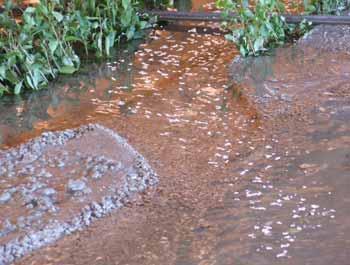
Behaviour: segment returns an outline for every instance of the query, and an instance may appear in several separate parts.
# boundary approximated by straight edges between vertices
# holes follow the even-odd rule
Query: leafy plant
[[[128,40],[140,36],[140,30],[147,26],[147,22],[140,19],[137,14],[137,0],[74,0],[70,1],[64,0],[42,0],[34,7],[29,7],[24,10],[21,18],[15,17],[12,11],[12,1],[7,0],[5,4],[5,12],[0,14],[0,95],[7,93],[19,94],[26,89],[38,90],[46,86],[50,80],[56,78],[58,74],[72,74],[80,68],[80,60],[77,53],[82,45],[86,53],[92,52],[99,56],[109,56],[114,45],[120,41],[123,37]]]
[[[55,10],[55,4],[52,3],[42,4],[35,8],[30,7],[25,10],[23,14],[21,24],[17,23],[11,15],[11,4],[7,3],[5,12],[0,15],[0,28],[2,29],[0,33],[0,95],[5,92],[19,94],[25,88],[29,88],[34,90],[38,90],[47,85],[49,79],[55,78],[58,73],[74,73],[79,67],[80,61],[73,50],[70,42],[64,39],[65,32],[65,28],[62,24],[63,19],[63,15]]]
[[[91,50],[97,53],[98,56],[109,55],[112,47],[124,36],[129,40],[140,36],[139,32],[147,26],[147,22],[141,20],[137,14],[137,3],[133,0],[78,0],[74,0],[68,4],[68,12],[71,14],[69,24],[69,30],[68,34],[84,45],[86,51]]]
[[[256,56],[268,50],[268,48],[282,44],[286,38],[286,30],[288,26],[285,22],[284,18],[280,15],[284,10],[283,4],[278,0],[257,0],[254,7],[250,7],[248,0],[240,0],[236,1],[230,0],[218,0],[216,5],[220,8],[224,8],[227,13],[232,12],[236,14],[236,15],[227,26],[232,29],[232,33],[226,35],[226,38],[235,42],[240,52],[244,56],[252,55]]]
[[[339,14],[340,11],[344,10],[349,7],[350,1],[348,0],[305,0],[303,1],[304,7],[306,12],[310,14]]]
[[[283,44],[287,41],[301,36],[310,29],[311,25],[308,21],[303,21],[298,25],[290,25],[286,23],[283,15],[285,11],[283,3],[279,0],[256,0],[253,5],[249,5],[249,0],[217,0],[217,6],[223,9],[227,17],[229,22],[223,25],[232,32],[225,37],[234,42],[242,55],[247,56],[251,55],[256,56],[261,54],[276,46]],[[349,6],[349,0],[304,0],[305,9],[307,13],[337,13]],[[233,12],[235,16],[229,20],[228,14]]]

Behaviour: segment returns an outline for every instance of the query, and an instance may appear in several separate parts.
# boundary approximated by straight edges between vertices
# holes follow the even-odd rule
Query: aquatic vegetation
[[[278,0],[262,0],[256,1],[256,5],[250,8],[248,0],[233,1],[231,0],[218,0],[217,4],[219,8],[223,8],[228,12],[233,12],[238,15],[232,19],[231,24],[227,26],[233,29],[231,33],[226,35],[226,38],[235,42],[240,51],[243,56],[254,55],[258,55],[264,52],[269,48],[283,43],[286,38],[287,25],[281,15],[284,11],[284,5]]]
[[[287,24],[283,15],[285,11],[284,4],[281,0],[256,0],[253,5],[247,0],[217,0],[217,6],[224,10],[229,22],[224,23],[224,26],[230,29],[230,33],[226,35],[226,38],[234,42],[243,56],[257,56],[275,47],[283,44],[289,40],[302,35],[310,29],[311,23],[304,21],[298,25],[293,25]],[[303,0],[305,13],[320,14],[338,13],[349,5],[349,0]],[[235,13],[235,17],[228,18],[229,11]]]
[[[348,0],[304,0],[304,7],[307,13],[324,14],[339,14],[340,11],[344,10],[349,7],[350,1]]]
[[[13,6],[12,1],[5,1],[5,12],[0,14],[0,96],[5,93],[18,94],[27,89],[38,90],[46,86],[50,80],[56,78],[58,74],[71,74],[77,71],[81,65],[78,53],[83,45],[86,53],[92,52],[98,56],[109,56],[112,48],[124,38],[129,40],[140,36],[140,30],[147,26],[147,22],[140,19],[137,13],[138,3],[134,0],[90,0],[86,1],[78,0],[71,1],[55,0],[41,0],[36,6],[26,8],[20,18],[16,17],[12,11]]]
[[[128,41],[136,37],[140,37],[140,29],[144,29],[147,25],[146,21],[141,20],[137,13],[138,3],[134,0],[91,0],[87,1],[79,0],[75,0],[68,3],[66,14],[67,12],[69,14],[67,22],[68,24],[68,35],[85,45],[86,50],[90,49],[97,53],[99,56],[105,55],[109,56],[111,48],[124,36]]]

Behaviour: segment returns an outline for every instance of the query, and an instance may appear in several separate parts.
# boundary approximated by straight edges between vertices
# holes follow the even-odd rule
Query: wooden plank
[[[143,13],[148,15],[157,16],[160,20],[175,21],[181,20],[194,21],[223,21],[226,19],[221,12],[188,12],[166,11],[144,11]],[[297,24],[305,20],[312,22],[315,25],[323,24],[334,25],[350,25],[350,16],[336,16],[314,15],[284,15],[287,23],[293,24]],[[228,15],[232,18],[236,16],[233,12]]]

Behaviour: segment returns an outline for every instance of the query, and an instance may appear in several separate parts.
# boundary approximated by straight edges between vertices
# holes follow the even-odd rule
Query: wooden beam
[[[191,21],[223,21],[226,19],[221,12],[188,12],[166,11],[144,11],[143,14],[154,16],[158,16],[159,20],[174,21],[184,20]],[[297,24],[305,20],[311,22],[315,25],[323,24],[332,25],[350,25],[350,16],[336,16],[314,15],[284,15],[287,23],[293,24]],[[236,16],[233,12],[228,15],[233,18]]]

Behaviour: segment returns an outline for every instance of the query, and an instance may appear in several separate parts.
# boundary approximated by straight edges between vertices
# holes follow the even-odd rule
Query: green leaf
[[[135,30],[136,30],[134,26],[133,26],[129,28],[127,32],[127,39],[129,40],[133,39],[133,38],[135,34]]]
[[[122,5],[125,10],[127,10],[130,5],[131,5],[130,0],[122,0]]]
[[[62,61],[65,67],[66,66],[73,66],[74,68],[74,62],[73,64],[72,58],[71,58],[67,56],[65,56],[65,58],[64,56]]]
[[[9,92],[8,88],[4,86],[1,84],[0,85],[0,96],[2,96],[6,91],[8,93]]]
[[[128,27],[130,25],[132,17],[132,10],[130,9],[128,9],[122,13],[121,18],[121,22],[123,26],[124,27]]]
[[[65,41],[70,42],[82,42],[84,41],[80,38],[76,36],[66,36],[65,39]]]
[[[226,34],[225,37],[226,40],[233,41],[235,40],[234,36],[231,34]]]
[[[33,7],[28,7],[25,9],[25,13],[31,14],[34,13],[36,9]]]
[[[72,74],[76,72],[78,70],[73,66],[64,66],[60,68],[59,72],[62,74]]]
[[[102,52],[102,35],[100,32],[97,37],[97,47],[100,52]]]
[[[105,51],[107,56],[111,55],[110,54],[110,42],[108,36],[105,38]]]
[[[145,29],[151,26],[147,21],[140,21],[140,27],[141,29]]]
[[[247,51],[243,45],[241,45],[240,48],[240,53],[244,56],[248,55],[247,54]]]
[[[16,85],[14,90],[14,94],[18,95],[19,94],[20,94],[23,84],[23,81],[21,81],[17,84]]]
[[[258,37],[254,42],[254,51],[258,51],[263,49],[264,39],[262,37]]]
[[[55,18],[58,22],[61,22],[63,19],[63,15],[61,13],[54,11],[52,13]]]
[[[116,32],[113,31],[109,33],[108,36],[105,37],[105,51],[108,57],[110,54],[110,47],[111,49],[114,45],[115,41]]]
[[[49,46],[51,53],[54,53],[58,46],[58,41],[56,40],[50,40],[49,42]]]
[[[2,65],[0,67],[0,75],[1,79],[5,79],[6,77],[6,66]]]

